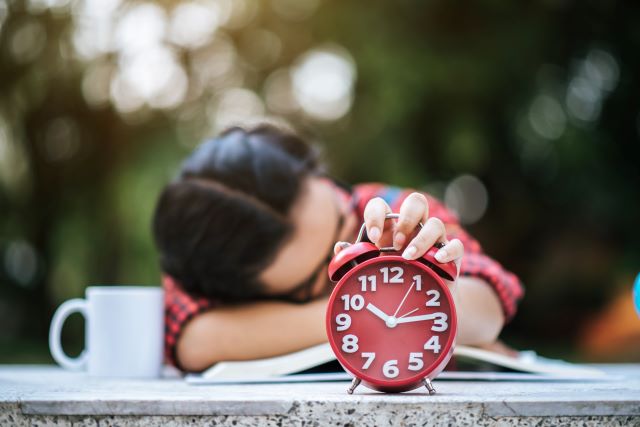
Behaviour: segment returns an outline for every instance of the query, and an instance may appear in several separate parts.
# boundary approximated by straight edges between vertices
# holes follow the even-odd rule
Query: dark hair
[[[153,230],[156,245],[160,253],[161,269],[177,280],[185,291],[193,295],[232,301],[252,299],[261,296],[263,287],[257,276],[274,258],[278,249],[292,233],[293,227],[288,216],[291,207],[298,198],[304,178],[322,173],[317,151],[294,134],[269,125],[261,125],[251,129],[235,127],[226,130],[217,138],[205,141],[184,161],[176,180],[165,187],[159,198],[154,215]]]

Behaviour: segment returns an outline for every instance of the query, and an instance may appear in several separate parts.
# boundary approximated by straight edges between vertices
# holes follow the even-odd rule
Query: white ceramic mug
[[[90,375],[108,377],[128,377],[151,378],[160,376],[163,358],[163,339],[164,327],[163,304],[163,290],[158,287],[132,286],[91,286],[86,289],[86,298],[68,300],[57,309],[52,320],[49,335],[49,344],[51,353],[55,361],[63,367],[74,370],[87,370]],[[71,358],[63,351],[60,338],[62,327],[67,317],[76,311],[85,317],[85,349],[77,358]]]

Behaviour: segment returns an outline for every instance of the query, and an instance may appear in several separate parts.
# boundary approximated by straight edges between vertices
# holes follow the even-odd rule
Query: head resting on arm
[[[308,177],[321,174],[322,170],[316,151],[295,135],[269,125],[261,125],[250,129],[235,127],[228,129],[216,138],[204,142],[184,161],[176,180],[166,186],[160,195],[153,218],[153,235],[160,254],[160,264],[163,271],[177,281],[187,293],[231,302],[254,299],[262,296],[265,289],[258,276],[276,255],[278,250],[292,234],[294,226],[288,214],[301,193],[304,180]]]

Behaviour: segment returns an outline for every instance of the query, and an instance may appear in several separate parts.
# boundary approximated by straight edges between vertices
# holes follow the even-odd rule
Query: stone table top
[[[640,364],[600,365],[610,376],[605,379],[582,381],[453,381],[435,380],[437,394],[431,396],[423,389],[401,394],[384,394],[372,391],[362,386],[352,395],[346,394],[347,382],[237,385],[192,385],[177,377],[152,380],[136,380],[93,378],[83,373],[69,372],[53,366],[0,366],[0,425],[29,423],[35,419],[76,422],[80,419],[96,421],[103,417],[122,417],[125,421],[147,416],[157,421],[166,416],[180,424],[180,417],[209,417],[207,422],[227,422],[238,425],[277,423],[283,419],[295,423],[311,419],[320,425],[342,423],[358,420],[364,423],[377,424],[397,419],[409,424],[427,419],[460,423],[463,419],[476,424],[498,419],[511,419],[513,424],[521,424],[523,420],[538,422],[546,417],[551,424],[564,421],[569,424],[578,419],[599,420],[623,425],[640,424]]]

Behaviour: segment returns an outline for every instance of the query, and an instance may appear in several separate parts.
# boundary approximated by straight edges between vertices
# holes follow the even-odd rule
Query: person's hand
[[[429,217],[429,208],[427,198],[420,193],[414,192],[405,199],[400,208],[399,217],[396,222],[392,219],[384,220],[387,214],[392,213],[391,209],[383,199],[378,197],[370,200],[365,207],[364,218],[367,234],[370,240],[379,247],[392,246],[397,250],[402,252],[402,256],[408,260],[413,260],[422,256],[433,246],[437,243],[444,244],[435,255],[436,260],[441,263],[454,261],[457,267],[457,272],[454,281],[447,281],[451,290],[455,292],[455,282],[459,274],[461,261],[464,254],[464,246],[459,239],[448,240],[444,224],[441,220],[435,217]],[[346,242],[337,242],[334,248],[336,254],[350,245]],[[423,227],[419,228],[421,222]]]

